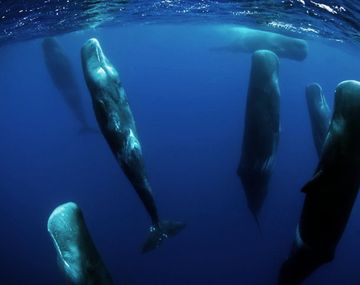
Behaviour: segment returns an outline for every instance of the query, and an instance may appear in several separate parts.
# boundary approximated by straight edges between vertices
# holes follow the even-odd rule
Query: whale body
[[[221,28],[220,32],[228,42],[224,45],[210,49],[216,51],[239,52],[253,53],[258,50],[262,50],[263,49],[273,51],[279,58],[286,58],[299,61],[303,61],[307,57],[308,51],[308,46],[305,40],[290,37],[272,32],[264,31],[242,27],[229,27],[225,28]]]
[[[157,248],[165,239],[176,234],[186,226],[181,222],[161,221],[159,217],[157,208],[145,169],[143,158],[141,145],[138,136],[133,115],[130,108],[124,88],[120,80],[118,72],[105,55],[97,39],[92,38],[83,45],[81,52],[84,77],[91,95],[94,110],[96,118],[102,133],[121,168],[131,183],[146,209],[151,219],[150,235],[143,247],[143,253]]]
[[[83,107],[81,97],[81,93],[78,84],[77,84],[71,63],[65,52],[58,42],[55,38],[45,38],[42,43],[43,52],[47,69],[51,77],[54,84],[61,94],[65,102],[80,123],[81,125],[81,131],[86,132],[93,132],[94,130],[90,128],[86,119],[85,113]]]
[[[241,157],[237,172],[240,178],[247,198],[248,206],[256,220],[267,193],[267,188],[274,164],[279,139],[280,127],[280,93],[278,83],[278,75],[279,61],[277,56],[273,52],[266,50],[259,50],[253,54],[246,106],[245,122],[242,147]]]
[[[355,201],[357,196],[360,182],[360,82],[350,80],[340,83],[336,88],[333,114],[318,166],[311,180],[302,188],[302,192],[306,195],[292,250],[288,258],[281,267],[278,285],[299,285],[320,266],[333,260],[336,248],[346,227]]]

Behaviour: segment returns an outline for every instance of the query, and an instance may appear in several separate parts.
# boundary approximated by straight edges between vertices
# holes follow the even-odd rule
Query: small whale
[[[113,285],[112,277],[106,268],[93,242],[90,234],[87,228],[81,209],[73,202],[68,202],[57,207],[51,214],[49,218],[47,227],[57,253],[58,264],[69,285]]]
[[[252,53],[258,50],[269,50],[275,53],[279,58],[286,58],[299,61],[303,61],[307,56],[308,50],[308,46],[305,40],[294,38],[271,32],[252,29],[244,27],[240,27],[235,27],[221,28],[220,33],[224,35],[224,38],[228,38],[229,42],[223,46],[211,48],[211,50],[215,51],[238,52],[243,52]]]
[[[311,83],[306,88],[306,99],[310,118],[313,138],[316,149],[320,158],[323,146],[330,123],[331,115],[330,109],[324,96],[320,85],[316,83]]]
[[[168,238],[175,235],[184,228],[185,224],[181,222],[160,221],[157,208],[146,173],[142,153],[142,149],[139,141],[134,119],[128,102],[124,87],[121,82],[117,71],[104,54],[100,44],[97,39],[94,38],[87,41],[82,47],[81,54],[84,77],[91,95],[94,112],[102,133],[120,166],[131,183],[146,209],[151,219],[150,235],[143,247],[143,253],[159,247],[162,242]]]
[[[66,103],[81,125],[80,133],[85,133],[98,132],[89,126],[87,121],[85,115],[81,100],[81,94],[77,83],[75,77],[70,61],[66,55],[64,51],[56,39],[52,38],[45,38],[42,43],[43,52],[47,69],[51,77],[54,84],[59,91],[63,97]]]
[[[265,50],[259,50],[254,53],[252,59],[252,64],[247,98],[244,130],[241,157],[237,172],[241,180],[246,195],[248,206],[257,222],[259,213],[267,193],[267,188],[274,164],[276,154],[278,145],[280,129],[280,93],[278,83],[278,77],[279,61],[277,55],[271,51]]]
[[[333,260],[337,245],[340,240],[348,222],[355,201],[357,196],[360,182],[360,82],[350,80],[342,82],[337,86],[335,94],[334,110],[323,148],[318,166],[311,180],[302,188],[302,192],[306,195],[292,250],[289,257],[283,264],[280,271],[278,285],[299,285],[320,266]]]

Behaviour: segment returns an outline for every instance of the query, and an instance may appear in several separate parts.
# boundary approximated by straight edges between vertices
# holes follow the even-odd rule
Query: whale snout
[[[73,235],[77,230],[77,220],[81,217],[81,212],[79,208],[74,202],[69,202],[59,206],[53,211],[48,220],[48,230],[56,242],[59,243],[59,232],[63,235],[69,235],[65,240],[69,241],[69,237],[73,236]],[[65,243],[59,246],[59,250],[62,250],[61,246],[65,246]]]
[[[104,264],[102,263],[100,255],[97,251],[86,225],[82,212],[78,205],[72,202],[68,202],[57,207],[51,214],[48,220],[48,231],[53,241],[58,257],[58,264],[63,272],[69,284],[95,284],[100,285],[104,284],[109,285],[113,284],[111,277]]]
[[[335,104],[334,102],[336,113],[334,110],[334,115],[346,118],[353,118],[352,121],[359,122],[360,118],[360,82],[353,80],[347,80],[339,83],[336,89],[335,96]]]
[[[258,50],[253,53],[252,59],[253,65],[253,69],[256,70],[256,73],[259,78],[265,77],[266,78],[271,76],[271,74],[278,73],[279,65],[279,60],[277,55],[273,52],[269,50]]]
[[[101,47],[99,42],[96,38],[92,38],[85,42],[85,43],[82,48],[82,58],[88,62],[91,61],[93,64],[96,63],[99,65],[102,65],[104,61],[104,55]]]
[[[91,46],[101,47],[100,46],[100,45],[99,41],[95,38],[91,38],[87,41],[86,45],[87,44]]]
[[[299,61],[302,61],[307,57],[308,53],[308,45],[306,41],[301,39],[294,39],[294,43],[292,47],[292,54],[293,58]]]
[[[58,46],[58,44],[56,40],[54,38],[50,37],[47,37],[43,39],[42,44],[43,48],[46,49],[53,49]]]
[[[307,100],[309,103],[312,102],[314,103],[321,102],[322,98],[322,90],[321,86],[317,83],[312,83],[308,85],[307,85],[305,90],[306,90],[305,92]]]
[[[99,41],[95,38],[91,38],[85,42],[81,50],[81,55],[83,68],[85,77],[89,84],[95,84],[95,85],[108,83],[110,79],[111,80],[117,82],[118,80],[118,75],[115,69],[104,54]]]
[[[99,42],[96,38],[92,38],[88,40],[87,40],[84,45],[83,48],[84,50],[85,48],[88,53],[97,52],[99,50],[101,50],[101,47]]]

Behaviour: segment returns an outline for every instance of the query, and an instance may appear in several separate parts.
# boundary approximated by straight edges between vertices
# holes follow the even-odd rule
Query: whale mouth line
[[[104,55],[102,51],[101,47],[97,39],[95,38],[93,38],[89,40],[89,44],[88,49],[89,47],[89,53],[91,57],[95,57],[97,62],[100,67],[104,68],[105,64],[105,60]]]
[[[70,268],[70,266],[68,262],[67,262],[59,245],[58,242],[54,236],[52,232],[50,232],[50,234],[53,240],[56,250],[58,254],[61,259],[62,263],[68,268]]]
[[[72,203],[68,203],[57,207],[51,214],[48,221],[48,231],[52,239],[59,257],[64,265],[68,268],[70,268],[70,264],[67,261],[65,256],[64,255],[64,248],[60,245],[58,240],[56,236],[56,232],[58,231],[56,224],[66,224],[66,212],[68,213],[69,210],[72,210]]]
[[[101,47],[97,44],[95,47],[95,51],[97,60],[100,66],[103,67],[104,63],[104,58],[103,54],[101,50]]]

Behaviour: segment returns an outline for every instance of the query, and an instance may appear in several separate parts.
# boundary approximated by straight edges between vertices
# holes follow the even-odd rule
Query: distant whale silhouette
[[[316,83],[312,83],[306,87],[306,97],[311,124],[313,137],[316,149],[319,156],[321,155],[322,150],[330,122],[331,116],[330,110],[327,103],[325,98],[322,92],[322,89],[320,85]]]
[[[73,202],[69,202],[58,206],[51,214],[48,220],[48,231],[53,241],[57,253],[58,263],[67,281],[71,285],[114,285],[113,281],[100,256],[93,242],[90,234],[87,228],[81,209]]]
[[[230,27],[226,28],[221,28],[221,33],[223,33],[225,38],[229,38],[229,43],[223,46],[212,48],[211,50],[217,51],[240,52],[245,52],[252,53],[258,50],[265,49],[274,52],[278,57],[291,59],[301,61],[307,57],[308,48],[307,43],[305,40],[294,38],[271,32],[252,29],[244,27]]]
[[[115,157],[143,203],[147,211],[151,218],[152,224],[150,231],[150,236],[143,247],[143,252],[155,249],[160,245],[162,241],[177,234],[185,225],[179,222],[160,221],[156,205],[146,173],[143,160],[141,146],[138,137],[134,119],[127,98],[125,91],[122,85],[117,71],[104,54],[97,39],[89,39],[83,46],[81,51],[83,71],[86,82],[92,98],[93,106],[96,117],[101,130]]]
[[[360,181],[360,81],[344,81],[337,86],[335,95],[334,110],[319,163],[311,180],[303,187],[302,191],[306,195],[299,223],[297,228],[295,241],[289,257],[284,263],[280,271],[278,285],[299,285],[320,266],[333,260],[337,245],[345,229],[358,193]]]
[[[65,102],[71,110],[81,125],[81,131],[86,132],[95,132],[95,130],[90,127],[87,122],[82,104],[81,98],[81,94],[77,83],[73,71],[70,61],[56,39],[52,38],[45,38],[42,43],[42,47],[43,49],[46,66],[55,86],[59,90],[65,101]]]
[[[244,130],[241,157],[237,172],[241,180],[246,196],[249,208],[257,221],[259,212],[267,193],[268,184],[272,171],[276,154],[279,139],[280,125],[279,111],[280,105],[280,93],[278,83],[278,72],[279,64],[278,57],[273,52],[266,50],[259,50],[254,53],[252,59],[252,64],[247,98]]]

